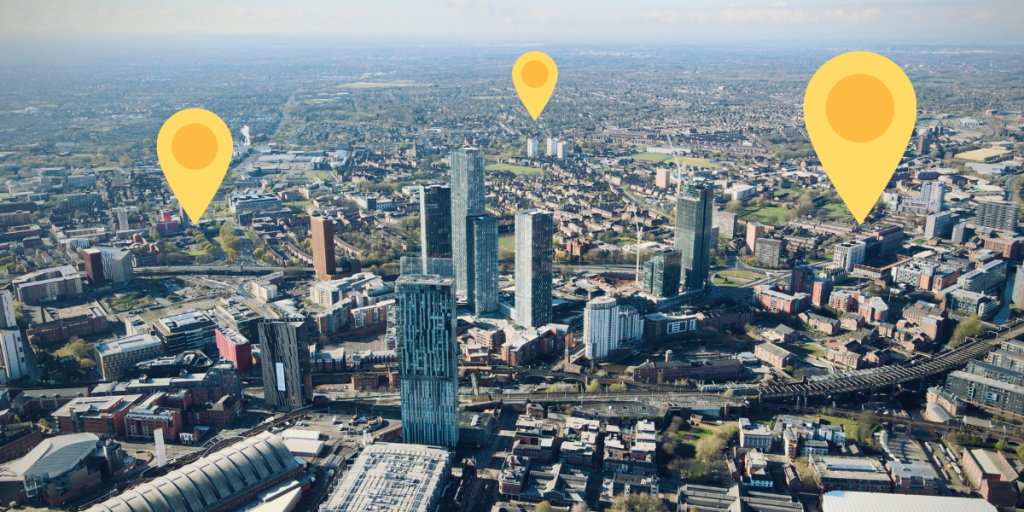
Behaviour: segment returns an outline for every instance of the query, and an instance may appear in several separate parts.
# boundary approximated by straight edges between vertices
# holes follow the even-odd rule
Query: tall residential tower
[[[422,187],[420,202],[421,244],[423,258],[452,258],[452,211],[451,190],[448,186],[432,185]]]
[[[311,235],[314,264],[317,279],[324,281],[333,280],[336,273],[336,266],[334,246],[334,238],[333,219],[320,215],[312,215],[310,219],[311,227]]]
[[[467,217],[485,214],[485,179],[484,158],[480,151],[474,148],[463,148],[452,152],[450,157],[451,163],[451,190],[452,250],[455,273],[455,293],[463,295],[468,295],[468,262],[471,250],[467,238]]]
[[[515,323],[525,327],[540,327],[552,322],[552,287],[553,239],[554,233],[552,212],[532,209],[518,212],[515,217]]]
[[[422,261],[418,258],[402,258],[402,274],[396,282],[399,370],[401,381],[401,408],[404,443],[419,444],[453,448],[457,445],[459,432],[458,389],[458,349],[455,335],[456,317],[456,304],[450,260],[439,259]]]

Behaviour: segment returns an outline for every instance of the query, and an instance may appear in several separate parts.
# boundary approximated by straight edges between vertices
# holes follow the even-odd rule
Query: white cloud
[[[787,4],[789,3],[785,0],[780,0],[774,4],[773,3],[773,7],[781,7],[789,5]]]
[[[840,9],[827,10],[823,11],[826,17],[837,21],[853,23],[870,19],[874,16],[880,14],[880,10],[873,8],[867,8],[863,9],[856,9],[848,11]]]

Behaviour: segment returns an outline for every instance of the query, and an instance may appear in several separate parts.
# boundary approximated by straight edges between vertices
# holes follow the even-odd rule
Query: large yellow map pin
[[[916,97],[912,84],[900,67],[887,58],[871,52],[849,52],[831,59],[816,72],[807,87],[804,100],[805,123],[814,149],[831,181],[858,223],[863,223],[899,164],[913,131],[916,120]]]
[[[185,109],[171,116],[162,126],[157,139],[157,152],[160,165],[173,192],[193,223],[197,223],[209,205],[224,178],[232,156],[232,141],[230,130],[218,116],[204,109]]]
[[[553,60],[545,53],[535,51],[524,54],[518,58],[513,67],[513,79],[515,87],[524,105],[534,120],[539,117],[549,100],[555,87],[558,76],[558,70]]]

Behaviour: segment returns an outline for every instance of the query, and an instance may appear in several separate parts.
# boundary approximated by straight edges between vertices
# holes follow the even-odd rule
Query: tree
[[[552,507],[548,501],[542,501],[535,506],[535,512],[552,512]]]
[[[859,415],[856,427],[857,429],[857,437],[862,443],[873,444],[874,440],[873,434],[876,427],[880,425],[880,418],[876,412],[869,410]]]
[[[1018,458],[1024,461],[1024,446],[1018,446],[1016,450],[1016,451]]]
[[[732,200],[727,203],[725,207],[725,210],[732,213],[737,214],[741,213],[743,209],[743,205],[740,201],[736,200]]]
[[[667,509],[661,499],[655,495],[644,493],[623,493],[614,497],[611,512],[667,512]]]
[[[995,446],[996,450],[1001,451],[1007,451],[1009,447],[1008,443],[1007,443],[1003,440],[1001,440],[997,442],[996,441]]]
[[[725,440],[718,436],[714,435],[709,435],[701,438],[697,443],[696,448],[696,458],[700,461],[706,463],[711,463],[726,446]]]
[[[984,329],[978,314],[975,314],[958,324],[949,343],[950,348],[954,348],[962,344],[968,338],[980,335]]]
[[[627,388],[625,384],[617,383],[618,384],[613,384],[609,386],[608,391],[611,392],[622,392],[626,391]]]
[[[581,502],[575,504],[571,507],[570,512],[589,512],[589,510],[586,503],[585,502]]]
[[[598,379],[592,377],[589,381],[585,389],[589,393],[596,393],[601,391],[601,385]]]

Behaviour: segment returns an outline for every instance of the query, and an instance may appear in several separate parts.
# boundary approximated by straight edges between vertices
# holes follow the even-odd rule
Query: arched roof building
[[[301,465],[288,450],[278,436],[266,434],[246,439],[176,470],[125,491],[119,495],[91,507],[86,512],[210,512],[234,507],[233,503],[253,495],[287,478],[297,476],[301,471]]]

